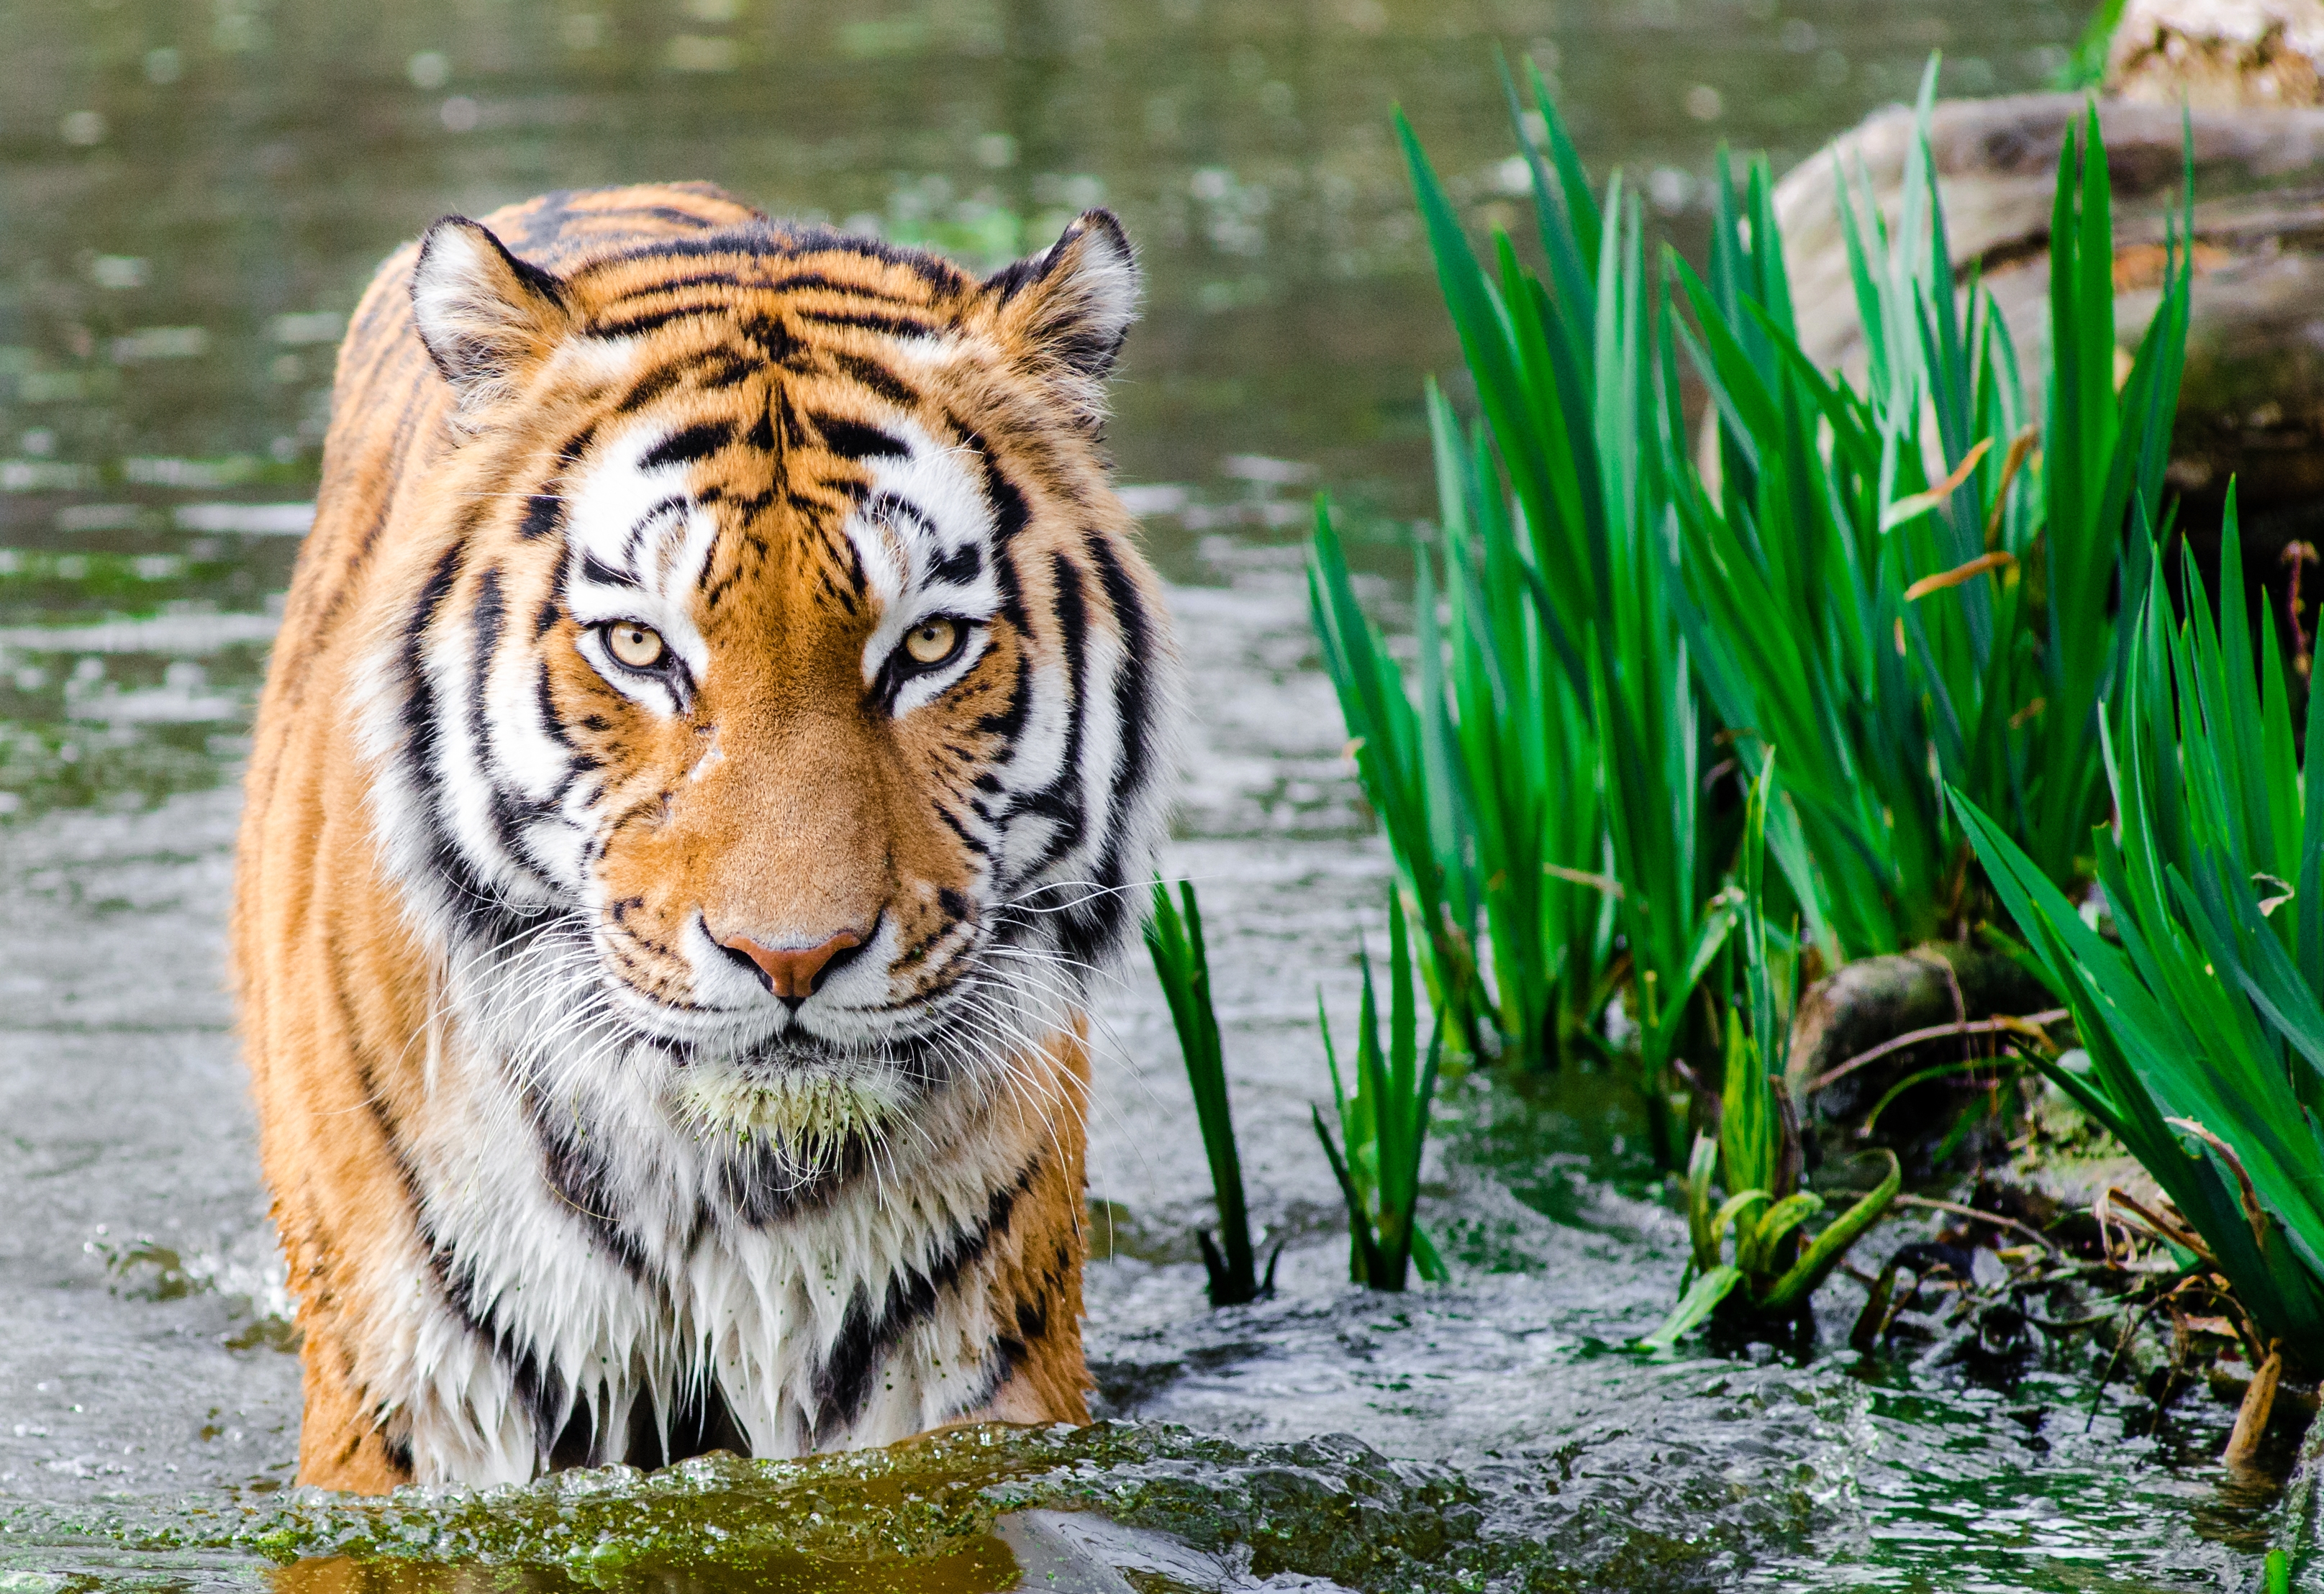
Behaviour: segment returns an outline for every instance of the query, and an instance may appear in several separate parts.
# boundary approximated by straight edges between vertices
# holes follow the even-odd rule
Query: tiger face
[[[384,851],[425,936],[447,950],[456,1007],[495,1051],[530,1060],[530,1087],[584,1125],[652,1116],[780,1156],[797,1179],[835,1171],[951,1089],[1006,1086],[1015,1055],[1071,1021],[1090,975],[1117,952],[1157,840],[1175,681],[1167,625],[1106,475],[1100,390],[1135,307],[1137,272],[1116,222],[1092,211],[1046,253],[983,281],[936,259],[826,234],[758,226],[687,240],[685,268],[615,253],[557,272],[521,262],[478,224],[451,218],[428,234],[411,279],[413,322],[456,401],[452,431],[410,512],[450,532],[407,556],[410,618],[377,642],[364,731]]]

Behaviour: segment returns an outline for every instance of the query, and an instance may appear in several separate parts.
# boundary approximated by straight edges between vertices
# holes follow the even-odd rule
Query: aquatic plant
[[[2135,603],[2147,583],[2185,337],[2188,257],[2172,249],[2161,305],[2116,393],[2110,208],[2095,117],[2063,146],[2051,245],[2052,364],[2042,423],[2030,427],[2008,332],[1989,293],[1960,309],[1925,124],[1936,84],[1932,61],[1895,229],[1850,189],[1841,206],[1869,367],[1862,389],[1819,373],[1799,346],[1766,165],[1721,183],[1706,275],[1677,260],[1647,273],[1637,205],[1614,180],[1601,207],[1537,75],[1541,145],[1522,133],[1546,276],[1528,272],[1503,233],[1489,275],[1408,126],[1399,123],[1434,258],[1483,416],[1471,429],[1430,389],[1443,537],[1416,561],[1417,662],[1399,669],[1356,600],[1328,511],[1319,511],[1309,581],[1322,650],[1422,935],[1426,983],[1459,1042],[1540,1063],[1604,1049],[1596,1018],[1617,988],[1636,1028],[1636,1064],[1666,1161],[1674,1150],[1666,1063],[1720,1047],[1693,994],[1731,927],[1712,889],[1720,846],[1701,776],[1713,742],[1727,741],[1747,778],[1788,750],[1768,843],[1824,962],[1899,949],[1978,918],[1987,906],[1941,787],[1970,791],[2063,883],[2087,871],[2082,839],[2105,804],[2095,721],[2122,654],[2115,592]],[[1678,402],[1681,348],[1710,389],[1715,470],[1699,465]]]
[[[1779,947],[1764,912],[1763,870],[1774,767],[1770,759],[1752,788],[1739,865],[1739,920],[1744,1002],[1727,1012],[1720,1117],[1716,1133],[1697,1135],[1686,1180],[1691,1248],[1689,1279],[1673,1313],[1642,1344],[1664,1349],[1722,1308],[1765,1320],[1796,1317],[1858,1239],[1884,1213],[1901,1188],[1901,1166],[1889,1151],[1886,1176],[1820,1233],[1810,1236],[1804,1225],[1826,1206],[1821,1194],[1799,1188],[1803,1160],[1799,1117],[1771,1063],[1780,1064],[1788,1037],[1797,970],[1797,949]],[[1714,1205],[1714,1184],[1725,1196]]]
[[[1309,569],[1311,611],[1326,667],[1339,696],[1360,780],[1386,832],[1413,915],[1424,929],[1425,975],[1440,1019],[1451,1024],[1471,1052],[1488,1053],[1487,1026],[1498,1044],[1505,1019],[1475,964],[1475,877],[1462,786],[1449,753],[1448,715],[1440,689],[1416,709],[1379,630],[1358,602],[1327,503],[1318,502]],[[1424,556],[1419,576],[1425,637],[1437,640],[1433,580]],[[1425,683],[1441,678],[1441,646],[1421,663]],[[1553,961],[1544,954],[1532,966],[1545,969]]]
[[[2172,248],[2161,304],[2117,393],[2108,181],[2095,109],[2061,150],[2050,245],[2050,371],[2042,422],[2028,427],[2010,340],[1991,295],[1973,289],[1961,315],[1926,126],[1936,83],[1933,60],[1920,92],[1923,131],[1908,156],[1895,231],[1836,173],[1869,368],[1864,392],[1819,373],[1799,346],[1765,165],[1754,165],[1744,195],[1722,180],[1706,281],[1674,257],[1671,268],[1689,318],[1677,335],[1708,387],[1716,420],[1717,473],[1670,469],[1683,577],[1672,589],[1697,674],[1750,771],[1784,749],[1783,806],[1771,819],[1770,843],[1828,961],[1897,950],[1982,917],[1968,851],[1942,800],[1950,784],[1997,817],[2052,882],[2070,883],[2105,800],[2098,737],[2100,709],[2122,661],[2120,613],[2135,613],[2149,576],[2186,336],[2188,253]]]
[[[2183,621],[2158,582],[2137,609],[2116,729],[2107,729],[2107,771],[2121,833],[2097,832],[2098,875],[2119,941],[2105,936],[2006,830],[1965,793],[1952,798],[2003,903],[2072,1013],[2083,1044],[2082,1058],[2035,1059],[2039,1067],[2140,1159],[2178,1211],[2146,1215],[2151,1227],[2233,1283],[2255,1368],[2275,1345],[2291,1366],[2324,1372],[2324,805],[2310,778],[2324,773],[2324,692],[2309,694],[2303,743],[2297,743],[2272,614],[2264,615],[2256,647],[2246,610],[2238,524],[2231,490],[2222,540],[2221,607],[2216,622],[2191,554],[2186,559]]]
[[[1214,1307],[1251,1302],[1272,1291],[1275,1262],[1271,1257],[1264,1283],[1258,1276],[1218,1026],[1213,1004],[1205,944],[1196,893],[1191,881],[1179,882],[1180,906],[1158,879],[1152,883],[1152,910],[1143,927],[1146,943],[1171,1011],[1191,1089],[1209,1166],[1219,1220],[1219,1240],[1206,1230],[1196,1230],[1208,1277],[1209,1298]]]
[[[1389,901],[1390,957],[1388,1035],[1383,1046],[1369,954],[1362,956],[1362,996],[1351,1090],[1344,1083],[1328,1018],[1318,1000],[1318,1020],[1333,1083],[1341,1140],[1336,1141],[1319,1108],[1311,1108],[1314,1128],[1342,1194],[1351,1227],[1351,1278],[1378,1290],[1402,1291],[1412,1264],[1432,1283],[1448,1276],[1440,1256],[1415,1216],[1421,1164],[1443,1051],[1443,1027],[1439,1019],[1424,1057],[1420,1050],[1413,962],[1401,908],[1392,891]]]
[[[1711,874],[1699,775],[1705,733],[1671,604],[1661,470],[1683,428],[1670,360],[1656,361],[1654,306],[1638,206],[1615,178],[1601,208],[1539,74],[1530,83],[1545,134],[1536,146],[1511,82],[1504,85],[1525,159],[1548,282],[1522,266],[1507,235],[1496,235],[1489,276],[1407,123],[1397,119],[1441,285],[1484,412],[1482,425],[1465,428],[1433,382],[1427,390],[1443,539],[1417,561],[1417,708],[1355,600],[1327,512],[1319,515],[1310,573],[1317,622],[1368,793],[1384,822],[1426,938],[1428,983],[1464,1037],[1489,1018],[1508,1051],[1536,1064],[1604,1048],[1594,1022],[1618,984],[1630,987],[1642,1087],[1657,1108],[1692,990],[1728,926],[1707,908]],[[1491,992],[1472,951],[1481,922]]]

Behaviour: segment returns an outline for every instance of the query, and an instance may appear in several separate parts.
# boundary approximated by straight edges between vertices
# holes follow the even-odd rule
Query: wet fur
[[[929,256],[768,221],[707,187],[674,185],[553,196],[432,232],[382,267],[342,348],[316,526],[301,555],[259,714],[234,909],[237,986],[269,1181],[305,1340],[301,1483],[375,1492],[406,1481],[512,1482],[566,1463],[655,1462],[716,1446],[770,1456],[886,1442],[962,1419],[1079,1420],[1086,1378],[1079,1341],[1087,981],[1120,952],[1160,827],[1176,679],[1166,615],[1105,473],[1102,384],[1130,316],[1136,274],[1111,217],[1093,212],[1046,253],[982,282]],[[737,934],[789,946],[870,925],[872,939],[793,1014],[718,944]],[[891,664],[903,628],[937,612],[975,620],[964,663],[924,677]],[[616,613],[656,625],[672,649],[666,677],[623,673],[592,625]]]

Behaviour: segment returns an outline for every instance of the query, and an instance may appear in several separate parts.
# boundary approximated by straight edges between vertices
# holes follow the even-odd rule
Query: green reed
[[[2295,742],[2287,684],[2271,614],[2264,614],[2255,646],[2246,612],[2238,524],[2231,492],[2222,542],[2221,605],[2216,621],[2191,554],[2186,558],[2184,619],[2157,582],[2136,608],[2115,725],[2101,724],[2120,837],[2097,831],[2098,873],[2119,941],[2104,936],[2020,843],[1966,793],[1952,798],[2000,898],[2075,1018],[2084,1053],[2035,1064],[2128,1147],[2161,1185],[2181,1218],[2150,1213],[2151,1228],[2232,1281],[2255,1354],[2279,1341],[2288,1367],[2324,1373],[2324,805],[2310,778],[2324,771],[2324,691],[2309,693],[2303,740]]]
[[[1530,78],[1545,142],[1531,143],[1513,82],[1508,105],[1526,159],[1546,280],[1522,265],[1508,235],[1496,235],[1489,273],[1469,244],[1450,198],[1401,115],[1397,121],[1443,291],[1480,400],[1482,424],[1465,427],[1432,382],[1428,394],[1442,522],[1441,546],[1420,551],[1416,585],[1421,658],[1409,686],[1356,602],[1327,512],[1319,512],[1310,574],[1317,625],[1368,792],[1387,829],[1424,937],[1424,973],[1457,1036],[1538,1065],[1605,1050],[1597,1022],[1609,996],[1624,989],[1637,1034],[1638,1077],[1655,1108],[1690,1015],[1689,998],[1729,926],[1709,905],[1714,874],[1700,776],[1707,733],[1668,590],[1666,461],[1683,456],[1674,365],[1655,320],[1668,294],[1647,272],[1639,207],[1615,179],[1601,207],[1537,72]]]
[[[1151,912],[1144,926],[1145,940],[1169,1005],[1192,1092],[1209,1166],[1219,1220],[1219,1238],[1215,1242],[1208,1230],[1196,1230],[1208,1277],[1209,1298],[1214,1307],[1251,1302],[1272,1289],[1274,1265],[1271,1259],[1264,1283],[1258,1276],[1218,1025],[1214,1012],[1202,921],[1194,884],[1181,880],[1177,903],[1158,878],[1153,882]]]
[[[1696,1137],[1686,1180],[1691,1248],[1688,1277],[1674,1312],[1642,1344],[1665,1349],[1718,1311],[1767,1320],[1796,1318],[1857,1239],[1884,1213],[1901,1187],[1901,1169],[1893,1153],[1882,1151],[1889,1166],[1881,1182],[1812,1237],[1804,1226],[1826,1206],[1822,1195],[1800,1188],[1803,1157],[1799,1118],[1776,1073],[1787,1046],[1797,975],[1798,948],[1780,945],[1764,913],[1764,861],[1774,770],[1772,759],[1754,784],[1747,813],[1738,888],[1743,1000],[1726,1016],[1721,1107],[1717,1131]],[[1725,1196],[1714,1202],[1714,1184]]]
[[[1992,295],[1958,296],[1926,124],[1936,85],[1932,61],[1895,227],[1842,174],[1842,211],[1868,369],[1860,382],[1820,373],[1800,348],[1766,166],[1722,182],[1704,272],[1672,256],[1647,271],[1637,207],[1615,179],[1600,205],[1536,74],[1542,146],[1524,136],[1544,274],[1535,275],[1497,233],[1489,273],[1409,129],[1399,120],[1429,244],[1482,413],[1471,428],[1430,390],[1443,534],[1416,561],[1417,664],[1400,669],[1357,602],[1328,512],[1319,511],[1309,581],[1322,650],[1418,927],[1424,976],[1457,1042],[1541,1064],[1600,1050],[1602,1005],[1621,990],[1649,1106],[1662,1104],[1668,1060],[1720,1046],[1696,990],[1731,928],[1714,891],[1725,848],[1702,777],[1731,751],[1747,780],[1782,746],[1786,774],[1769,816],[1768,845],[1824,963],[1904,947],[1977,921],[1988,905],[1942,788],[1968,791],[2061,884],[2088,876],[2087,832],[2106,806],[2097,722],[2124,651],[2120,620],[2146,587],[2185,343],[2189,257],[2174,246],[2159,309],[2117,392],[2108,189],[2095,115],[2062,147],[2051,239],[2050,370],[2037,426]],[[1712,469],[1701,466],[1679,403],[1682,352],[1711,394]]]
[[[1953,785],[1996,815],[2055,883],[2086,878],[2089,828],[2105,815],[2099,708],[2123,662],[2124,627],[2149,581],[2186,335],[2188,254],[2174,247],[2162,303],[2117,392],[2108,183],[2095,110],[2061,148],[2050,244],[2050,369],[2042,423],[2029,428],[2010,341],[1992,296],[1973,287],[1960,313],[1926,125],[1936,83],[1932,61],[1894,233],[1867,195],[1841,205],[1869,368],[1863,388],[1818,372],[1799,347],[1765,165],[1754,166],[1744,194],[1722,181],[1707,280],[1674,259],[1682,344],[1709,389],[1717,430],[1717,475],[1672,469],[1681,578],[1672,588],[1699,679],[1752,772],[1781,747],[1785,775],[1769,843],[1828,962],[1902,948],[1981,917],[1983,902],[1942,789]]]
[[[1424,1055],[1419,1046],[1413,959],[1401,907],[1392,891],[1389,901],[1390,963],[1388,1028],[1383,1044],[1369,954],[1362,954],[1362,995],[1351,1085],[1344,1082],[1327,1014],[1318,1003],[1318,1021],[1332,1079],[1340,1136],[1336,1141],[1319,1108],[1312,1108],[1314,1128],[1342,1192],[1350,1221],[1351,1279],[1377,1290],[1402,1291],[1415,1264],[1425,1280],[1441,1281],[1448,1276],[1439,1254],[1416,1218],[1420,1171],[1443,1049],[1443,1029],[1440,1019]]]

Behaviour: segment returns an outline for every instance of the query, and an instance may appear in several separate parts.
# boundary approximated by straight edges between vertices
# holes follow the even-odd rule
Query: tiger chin
[[[375,1493],[406,1482],[517,1483],[567,1465],[658,1464],[716,1449],[770,1458],[883,1443],[964,1420],[1084,1421],[1081,1281],[1088,991],[1122,949],[1163,824],[1180,686],[1167,613],[1108,475],[1103,386],[1135,309],[1139,274],[1117,222],[1092,210],[1046,251],[982,281],[930,254],[770,219],[705,185],[555,194],[472,220],[448,217],[383,265],[341,348],[315,526],[300,555],[257,719],[233,911],[235,981],[265,1168],[304,1339],[300,1483]]]

